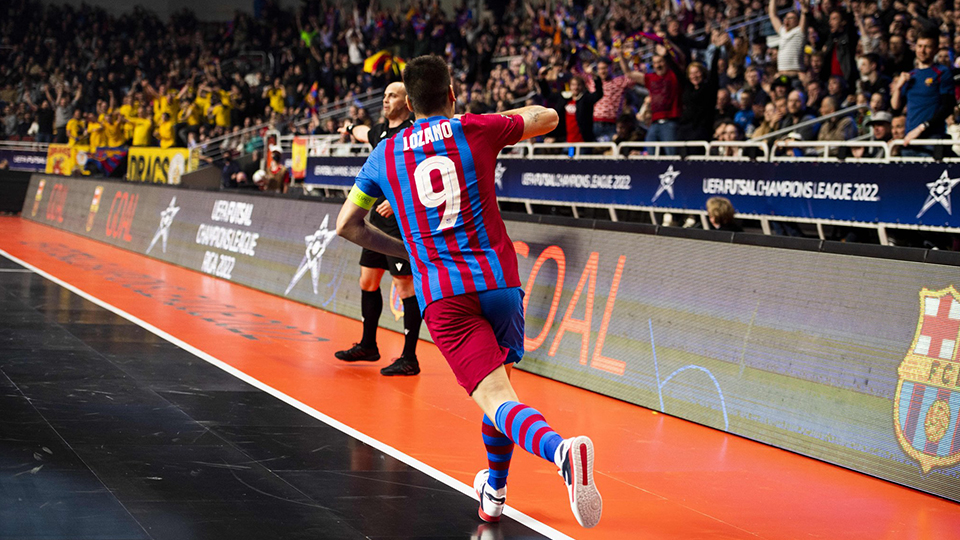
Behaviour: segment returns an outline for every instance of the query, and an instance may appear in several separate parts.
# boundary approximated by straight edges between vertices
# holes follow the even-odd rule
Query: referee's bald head
[[[407,117],[409,113],[406,103],[407,94],[403,82],[395,82],[388,85],[384,91],[383,100],[383,107],[382,114],[388,120],[399,120]]]

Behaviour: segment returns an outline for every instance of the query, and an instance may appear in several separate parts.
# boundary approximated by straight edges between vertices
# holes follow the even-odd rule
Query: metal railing
[[[942,149],[945,151],[950,150],[950,147],[955,147],[960,146],[960,140],[948,139],[915,139],[908,145],[904,145],[904,139],[898,139],[892,140],[887,143],[891,152],[891,162],[919,161],[937,161],[935,157],[938,151],[937,147],[947,147]],[[909,149],[918,149],[923,155],[912,156],[892,155],[895,151],[900,154]],[[960,157],[956,157],[946,155],[939,159],[944,162],[953,163],[960,162]]]
[[[230,148],[237,149],[246,138],[263,132],[267,130],[272,126],[268,123],[264,123],[258,125],[243,129],[237,132],[233,132],[217,137],[210,139],[198,146],[202,155],[206,158],[213,160],[218,160],[222,158],[224,151]]]
[[[779,162],[801,161],[822,162],[836,162],[841,161],[875,163],[894,163],[906,161],[933,161],[933,156],[897,156],[893,154],[894,147],[902,147],[903,141],[898,139],[887,142],[858,139],[843,141],[778,141],[772,146],[773,150],[806,149],[818,149],[829,157],[818,155],[778,155],[765,143],[751,140],[745,141],[666,141],[607,143],[541,143],[523,142],[504,148],[499,155],[499,159],[556,159],[693,160]],[[340,143],[338,135],[304,136],[312,141],[308,147],[310,157],[344,156],[366,156],[371,152],[368,144]],[[959,146],[960,142],[949,139],[924,139],[912,141],[911,147],[930,146]],[[855,157],[852,149],[880,149],[880,156]],[[281,137],[281,144],[285,151],[289,150],[293,135]],[[840,148],[848,148],[848,154],[844,159],[829,154]],[[960,162],[960,158],[944,157],[943,162]],[[662,152],[668,148],[677,150],[676,155],[667,155]]]
[[[880,141],[871,141],[867,140],[855,141],[799,141],[785,140],[774,143],[774,149],[786,149],[797,148],[801,149],[816,148],[822,148],[822,155],[806,155],[796,156],[784,155],[771,157],[769,161],[804,161],[827,162],[841,161],[839,157],[830,155],[830,151],[845,148],[855,149],[860,148],[880,148],[883,156],[877,157],[857,157],[852,155],[846,160],[855,161],[889,162],[891,149],[887,143]]]
[[[611,142],[609,143],[584,142],[571,144],[565,143],[541,143],[531,144],[529,157],[533,159],[553,159],[566,157],[572,159],[604,159],[611,155],[615,155],[617,151],[617,145]],[[550,152],[551,150],[560,152]]]
[[[751,141],[763,141],[778,138],[789,134],[800,129],[813,126],[834,118],[850,115],[860,110],[870,108],[866,105],[855,105],[841,110],[836,111],[832,113],[800,122],[791,126],[768,133],[759,137],[752,138]]]
[[[18,141],[0,140],[0,149],[13,150],[47,152],[49,145],[48,143],[41,143],[33,141]]]
[[[709,154],[710,147],[710,143],[706,141],[660,141],[638,142],[627,142],[619,143],[614,153],[618,157],[629,157],[629,159],[682,159],[684,152],[679,150],[674,154],[663,154],[662,149],[697,149],[705,154]],[[629,153],[625,155],[623,149],[639,149],[640,153]]]
[[[326,106],[322,110],[318,111],[317,116],[321,121],[331,117],[343,116],[349,111],[350,107],[358,103],[360,107],[368,111],[370,118],[375,119],[379,114],[380,109],[374,106],[382,104],[382,97],[385,90],[382,89],[378,90],[371,90],[353,97],[337,101]],[[296,127],[301,127],[310,123],[311,118],[304,118],[297,121],[292,124]]]
[[[224,150],[240,143],[255,133],[261,133],[275,126],[268,123],[264,123],[232,133],[232,132],[206,141],[201,147],[203,156],[208,159],[215,161],[222,158]],[[356,100],[360,100],[360,106],[366,109],[370,106],[381,103],[383,90],[372,90],[351,98],[342,100],[326,105],[317,115],[321,121],[331,117],[345,116]],[[292,136],[279,138],[284,151],[289,151]],[[304,118],[291,123],[295,127],[301,127],[310,123],[311,118]],[[334,134],[333,138],[338,138]],[[379,115],[379,109],[376,110]]]

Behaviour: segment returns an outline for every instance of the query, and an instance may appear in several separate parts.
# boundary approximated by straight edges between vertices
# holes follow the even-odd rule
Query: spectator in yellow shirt
[[[106,142],[106,137],[103,124],[97,120],[96,116],[92,113],[88,115],[87,127],[87,131],[89,138],[89,144],[92,150],[104,146]]]
[[[265,89],[264,88],[263,97],[269,97],[270,107],[279,114],[283,114],[285,110],[285,104],[286,92],[279,77],[274,80],[273,86]]]
[[[156,133],[156,137],[159,139],[161,148],[169,148],[175,145],[175,125],[169,113],[163,113],[161,117],[161,122],[157,128]]]
[[[123,98],[123,103],[118,110],[122,116],[122,124],[125,132],[125,136],[127,139],[131,139],[133,135],[134,123],[131,121],[138,118],[139,108],[139,102],[135,102],[133,96],[128,95]]]
[[[210,121],[218,127],[224,128],[226,129],[231,127],[231,113],[229,105],[225,105],[216,93],[213,97],[213,104],[208,111],[207,115]]]
[[[229,108],[232,108],[231,96],[231,92],[221,88],[218,92],[221,104]]]
[[[197,111],[201,118],[205,115],[206,111],[210,108],[212,97],[209,87],[202,85],[199,88],[197,97],[194,101]]]
[[[138,112],[138,106],[134,102],[132,95],[126,95],[123,99],[123,103],[118,110],[125,118],[130,119],[137,118]]]
[[[179,101],[187,92],[189,85],[185,85],[178,94],[175,89],[169,87],[165,84],[160,85],[159,90],[155,90],[149,83],[145,83],[143,87],[145,93],[148,98],[152,100],[154,112],[154,120],[159,123],[162,122],[162,116],[165,112],[172,118],[177,118],[179,111]]]
[[[190,102],[187,98],[181,101],[178,123],[182,123],[192,127],[199,126],[203,121],[203,113],[197,105],[196,102]]]
[[[67,134],[70,146],[76,146],[83,143],[82,139],[84,138],[86,130],[86,122],[83,120],[81,111],[78,109],[73,110],[73,118],[67,122],[65,130]]]
[[[134,127],[132,141],[132,146],[149,146],[151,133],[153,130],[153,122],[150,116],[150,111],[145,105],[140,108],[140,114],[138,118],[128,120]]]
[[[110,147],[117,147],[126,145],[128,138],[125,128],[126,118],[117,111],[109,114],[103,123],[103,130],[106,136],[106,144]]]

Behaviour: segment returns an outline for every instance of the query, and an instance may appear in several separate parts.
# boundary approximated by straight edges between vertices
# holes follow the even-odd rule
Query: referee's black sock
[[[408,359],[416,358],[416,348],[419,337],[422,319],[416,294],[407,298],[403,299],[404,317],[404,327],[405,335],[404,346],[402,355]]]
[[[360,345],[365,348],[377,348],[376,336],[379,320],[383,307],[383,299],[379,288],[374,291],[361,291],[361,313],[363,320],[363,333]]]

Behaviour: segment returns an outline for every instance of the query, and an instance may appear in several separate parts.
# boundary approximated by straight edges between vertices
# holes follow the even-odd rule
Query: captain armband
[[[357,185],[354,185],[351,190],[348,196],[349,201],[366,210],[370,210],[377,199],[368,195],[359,189]]]

